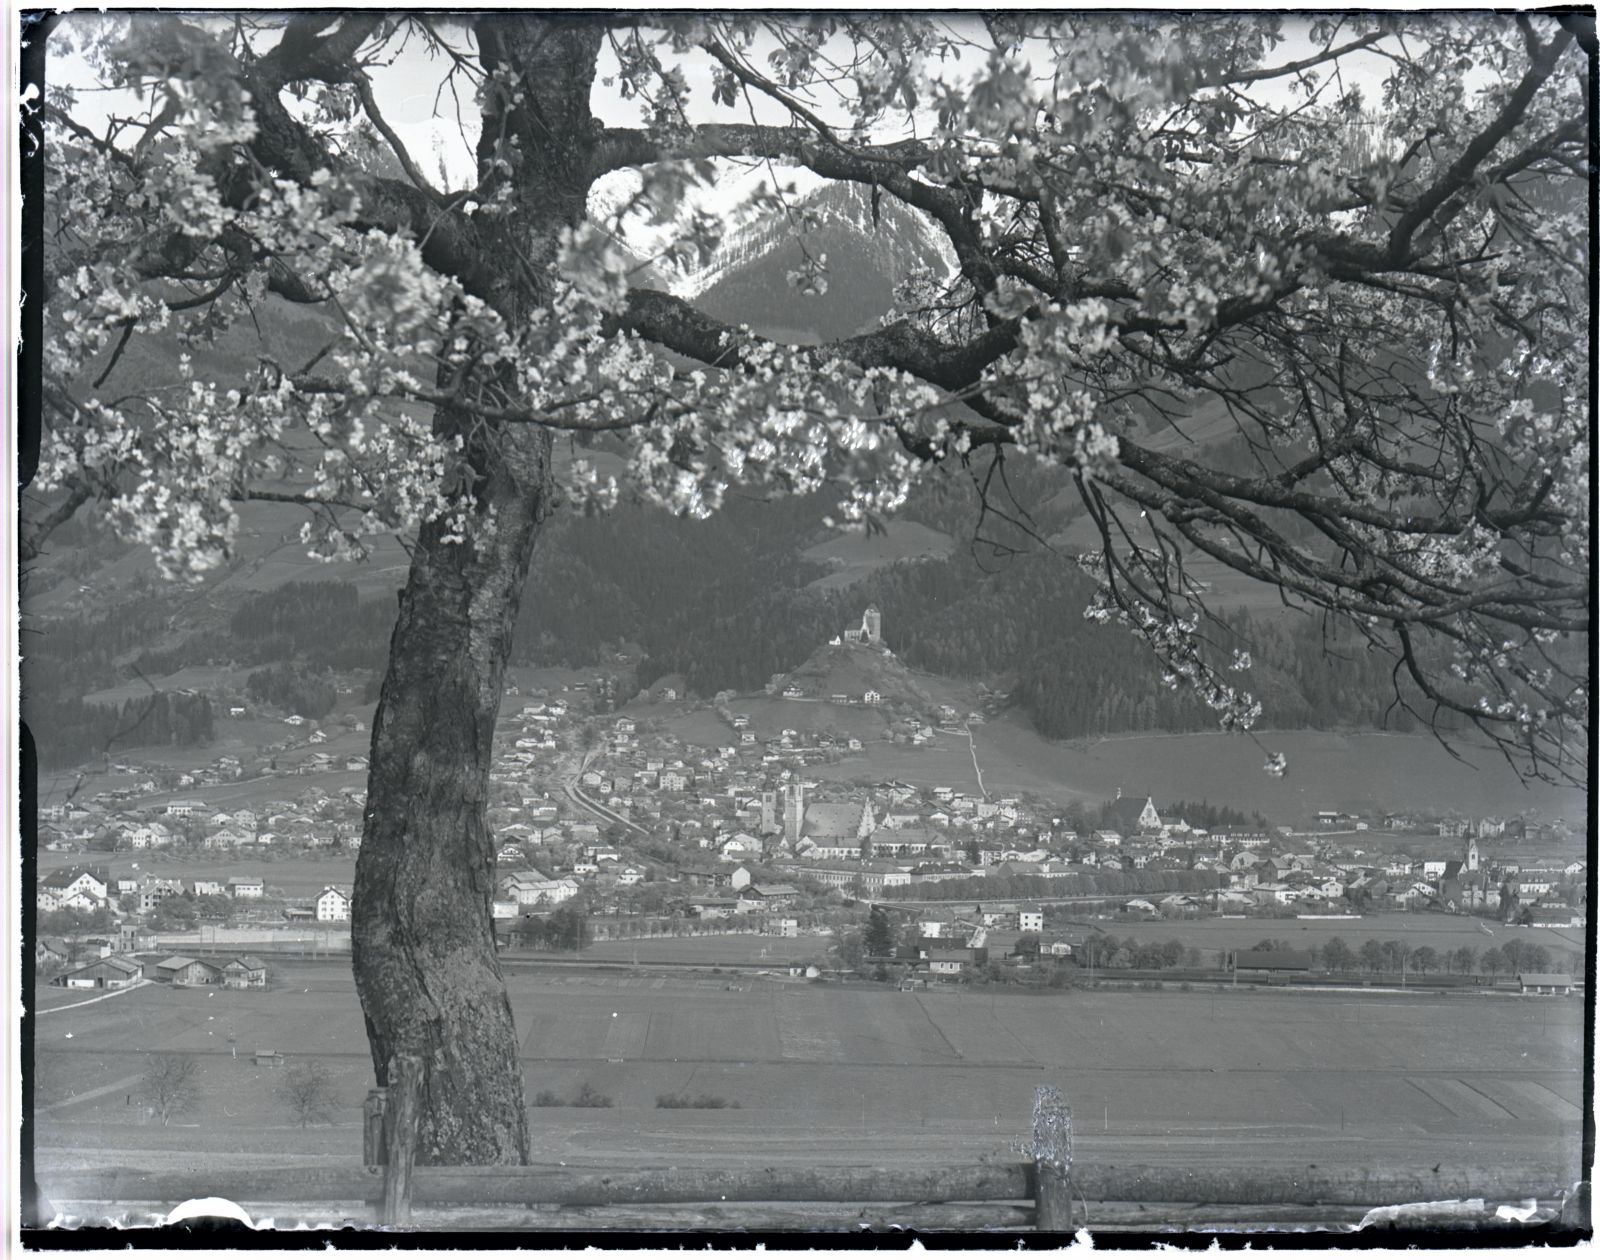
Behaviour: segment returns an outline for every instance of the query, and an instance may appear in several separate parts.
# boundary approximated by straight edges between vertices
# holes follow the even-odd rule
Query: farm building
[[[124,988],[132,986],[142,978],[143,970],[140,964],[129,959],[112,956],[96,960],[57,978],[53,983],[63,987],[76,989],[109,988]]]
[[[1573,979],[1570,975],[1559,973],[1520,973],[1517,978],[1520,992],[1542,994],[1571,994],[1573,987]]]
[[[227,882],[229,895],[237,899],[246,899],[259,898],[264,895],[264,883],[260,878],[250,877],[232,877]]]
[[[210,963],[181,956],[173,956],[156,963],[154,978],[159,982],[182,986],[201,985],[215,983],[220,974],[219,969]]]
[[[1280,975],[1309,974],[1311,970],[1311,957],[1308,952],[1292,950],[1241,950],[1234,953],[1234,969],[1237,973],[1248,974]]]
[[[253,956],[246,955],[237,957],[222,965],[220,972],[222,986],[229,988],[265,988],[267,971],[265,963]]]

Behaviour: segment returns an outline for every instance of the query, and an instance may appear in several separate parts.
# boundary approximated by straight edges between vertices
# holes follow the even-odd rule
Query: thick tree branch
[[[1522,120],[1539,89],[1551,75],[1560,56],[1573,41],[1573,32],[1563,28],[1534,56],[1528,69],[1492,122],[1468,143],[1456,160],[1412,205],[1395,223],[1389,234],[1387,251],[1390,267],[1401,266],[1410,254],[1413,236],[1430,217],[1468,184],[1479,166]]]

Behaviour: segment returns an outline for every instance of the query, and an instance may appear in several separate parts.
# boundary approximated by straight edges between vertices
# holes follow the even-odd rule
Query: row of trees
[[[1342,938],[1334,937],[1310,951],[1314,960],[1333,972],[1447,974],[1470,975],[1493,975],[1550,971],[1554,962],[1551,951],[1545,945],[1515,939],[1480,950],[1467,946],[1441,950],[1427,945],[1414,947],[1403,941],[1369,939],[1353,950]]]
[[[589,910],[582,898],[576,898],[555,908],[546,914],[524,914],[517,920],[516,933],[520,944],[527,948],[575,951],[585,948],[593,939]]]

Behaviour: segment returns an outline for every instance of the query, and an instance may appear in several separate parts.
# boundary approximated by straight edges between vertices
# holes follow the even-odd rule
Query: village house
[[[68,898],[84,898],[89,903],[88,908],[105,900],[108,892],[107,875],[102,867],[73,867],[51,872],[40,881],[40,891],[49,890],[63,904],[68,904]]]
[[[264,896],[265,888],[263,879],[255,877],[249,877],[239,876],[230,878],[227,882],[228,894],[236,899],[258,899]]]
[[[220,981],[224,988],[265,988],[267,976],[266,964],[254,956],[245,955],[232,958],[220,968]]]
[[[325,886],[314,902],[316,919],[320,922],[349,921],[351,904],[350,895],[344,890],[335,886]]]

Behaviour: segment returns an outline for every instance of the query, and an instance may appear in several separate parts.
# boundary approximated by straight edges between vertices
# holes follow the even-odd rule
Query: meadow
[[[1565,817],[1581,831],[1588,807],[1582,792],[1521,782],[1497,753],[1463,748],[1464,761],[1456,761],[1430,736],[1378,732],[1264,731],[1252,737],[1215,732],[1134,735],[1064,742],[1048,741],[1010,715],[972,728],[985,784],[991,797],[1025,791],[1062,804],[1083,800],[1096,803],[1122,794],[1155,797],[1157,801],[1205,800],[1247,811],[1260,811],[1280,825],[1306,826],[1320,809],[1446,811],[1470,815],[1513,815],[1537,808],[1547,817]],[[817,777],[842,781],[899,779],[912,784],[978,790],[965,739],[942,737],[938,748],[918,749],[882,744],[869,745],[864,756],[814,770]],[[1267,751],[1282,751],[1288,759],[1288,773],[1277,779],[1262,770]]]
[[[1082,1158],[1264,1163],[1299,1157],[1311,1145],[1331,1163],[1457,1157],[1468,1147],[1479,1162],[1565,1155],[1576,1167],[1581,1099],[1582,1002],[1552,998],[1084,991],[1037,994],[955,989],[913,994],[732,976],[639,976],[516,969],[509,978],[530,1098],[543,1089],[568,1099],[585,1083],[613,1100],[611,1108],[532,1108],[538,1159],[554,1163],[951,1162],[982,1156],[1005,1158],[1026,1129],[1033,1088],[1042,1082],[1062,1086],[1074,1110]],[[359,1107],[372,1073],[351,979],[345,966],[286,964],[265,993],[147,987],[103,1002],[42,1014],[38,1026],[40,1166],[48,1169],[110,1164],[196,1168],[255,1157],[350,1162],[359,1150]],[[246,1052],[261,1046],[327,1061],[343,1095],[335,1124],[300,1130],[274,1094],[281,1070],[255,1066]],[[134,1094],[147,1052],[194,1054],[203,1067],[201,1105],[170,1130],[142,1123]],[[662,1093],[711,1094],[739,1107],[713,1111],[664,1111],[654,1105]]]

